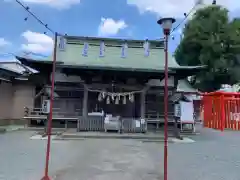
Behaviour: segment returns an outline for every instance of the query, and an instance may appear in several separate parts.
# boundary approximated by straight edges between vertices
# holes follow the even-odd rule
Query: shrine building
[[[136,120],[144,120],[147,124],[148,131],[149,130],[164,122],[164,66],[165,62],[164,49],[164,40],[127,40],[107,38],[65,36],[58,39],[57,50],[57,58],[53,110],[53,119],[55,127],[62,125],[68,128],[75,128],[80,131],[85,130],[102,131],[104,127],[104,116],[108,115],[121,117],[122,120],[127,122],[127,131],[131,131],[132,122]],[[32,100],[32,104],[26,104],[27,106],[21,106],[22,118],[28,121],[32,125],[42,124],[48,118],[42,111],[42,105],[45,100],[49,99],[51,82],[52,64],[52,58],[41,60],[25,56],[16,56],[17,59],[26,67],[36,70],[37,73],[31,73],[26,76],[28,80],[22,81],[14,79],[11,84],[19,84],[31,88],[34,92],[34,96],[31,96]],[[205,68],[202,66],[180,66],[173,57],[169,53],[168,63],[169,61],[168,71],[169,75],[168,79],[169,101],[169,123],[173,122],[174,105],[171,100],[174,95],[185,92],[190,93],[194,90],[186,79],[189,76],[194,75]]]

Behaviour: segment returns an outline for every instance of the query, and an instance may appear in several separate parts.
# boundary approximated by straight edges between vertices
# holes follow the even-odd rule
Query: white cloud
[[[116,35],[119,31],[126,28],[127,26],[127,24],[122,20],[116,21],[111,18],[101,18],[101,22],[99,26],[98,32],[99,36],[112,36]]]
[[[141,13],[150,12],[154,13],[158,16],[163,17],[169,17],[182,18],[184,13],[188,13],[190,10],[194,5],[196,1],[197,0],[127,0],[128,5],[133,5],[137,7],[140,12]],[[235,11],[240,9],[240,1],[234,0],[217,0],[217,4],[222,5],[227,8],[231,11]],[[204,5],[211,4],[212,0],[203,0]]]
[[[0,38],[0,47],[7,46],[5,45],[10,45],[11,43],[3,38]]]
[[[28,3],[43,5],[47,5],[48,6],[60,9],[66,9],[74,5],[79,4],[81,0],[22,0],[23,2]]]
[[[52,51],[53,47],[53,39],[50,37],[44,34],[39,33],[30,31],[28,30],[29,31],[25,31],[22,35],[26,41],[26,43],[21,45],[22,50],[27,51],[33,52],[36,53],[50,53]]]

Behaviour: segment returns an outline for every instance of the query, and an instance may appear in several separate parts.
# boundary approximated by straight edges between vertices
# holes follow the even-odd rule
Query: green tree
[[[214,5],[204,8],[200,9],[195,13],[193,17],[186,25],[183,31],[184,36],[182,40],[177,48],[175,52],[175,57],[177,61],[180,65],[207,65],[207,69],[205,71],[198,74],[194,77],[192,82],[195,87],[203,91],[212,91],[216,90],[220,88],[221,84],[233,84],[239,81],[240,77],[240,63],[237,59],[239,53],[240,55],[240,19],[235,19],[229,22],[228,14],[228,10],[219,6]]]

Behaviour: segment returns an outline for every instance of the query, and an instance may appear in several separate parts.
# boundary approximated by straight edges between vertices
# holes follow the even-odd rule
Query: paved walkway
[[[76,141],[66,141],[52,140],[50,172],[51,176],[58,180],[139,180],[163,180],[163,143],[147,142],[136,140],[106,139],[87,139]],[[240,174],[239,168],[240,166],[240,144],[239,142],[240,132],[228,132],[221,133],[206,129],[199,135],[192,137],[196,142],[189,144],[169,144],[169,180],[239,180]],[[31,140],[30,137],[36,132],[17,131],[0,135],[0,180],[40,180],[43,174],[45,155],[46,140]]]

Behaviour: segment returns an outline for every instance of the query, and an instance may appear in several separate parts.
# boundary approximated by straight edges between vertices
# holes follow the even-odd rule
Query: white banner
[[[66,47],[66,39],[62,36],[60,36],[59,41],[58,47],[60,51],[64,51]]]
[[[84,42],[84,47],[83,48],[82,55],[86,57],[87,55],[88,57],[88,52],[89,46],[87,42]]]
[[[122,45],[121,52],[121,57],[124,58],[127,56],[127,52],[128,46],[126,42]]]
[[[105,44],[103,40],[100,44],[100,50],[99,55],[100,57],[104,57],[105,55]]]
[[[144,43],[143,47],[144,49],[144,54],[147,58],[150,54],[150,44],[147,39]]]
[[[184,123],[189,122],[187,123],[192,122],[193,124],[194,120],[194,116],[193,118],[194,110],[193,104],[192,102],[188,102],[180,101],[181,116],[180,119],[182,123],[186,122]]]

